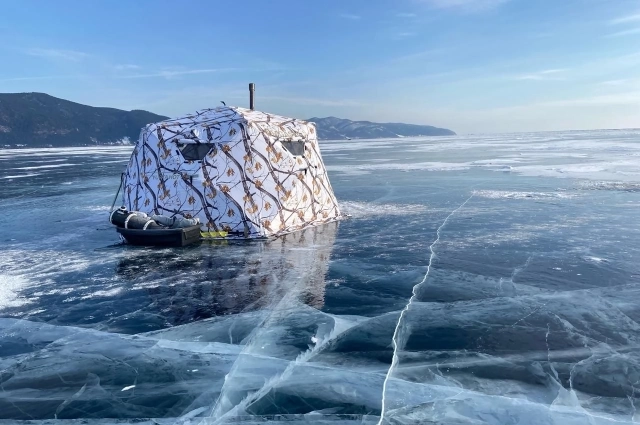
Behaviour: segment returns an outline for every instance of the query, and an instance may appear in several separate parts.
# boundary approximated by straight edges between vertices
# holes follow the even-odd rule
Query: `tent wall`
[[[150,125],[143,130],[127,167],[122,203],[129,209],[158,214],[200,218],[205,236],[216,237],[262,237],[282,234],[338,219],[340,212],[328,179],[319,149],[314,124],[241,108],[226,107],[202,111],[195,115]],[[186,161],[180,150],[185,143],[199,143],[210,144],[211,148],[201,161]],[[304,143],[304,152],[300,155],[293,155],[281,142]]]

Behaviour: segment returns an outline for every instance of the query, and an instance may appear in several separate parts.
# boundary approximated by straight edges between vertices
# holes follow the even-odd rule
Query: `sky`
[[[335,116],[347,119],[425,124],[449,128],[461,134],[609,128],[640,128],[640,0],[334,0],[152,1],[0,0],[0,92],[41,92],[84,104],[125,109],[142,109],[173,117],[225,103],[248,108],[248,82],[256,83],[256,109],[298,118]]]

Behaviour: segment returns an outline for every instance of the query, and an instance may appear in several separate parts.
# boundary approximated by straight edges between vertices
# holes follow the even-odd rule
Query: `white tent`
[[[217,238],[254,238],[276,236],[342,218],[321,157],[314,124],[303,121],[243,108],[226,106],[202,111],[184,117],[150,124],[143,129],[135,147],[123,178],[123,204],[128,210],[175,217],[200,218],[202,236]]]

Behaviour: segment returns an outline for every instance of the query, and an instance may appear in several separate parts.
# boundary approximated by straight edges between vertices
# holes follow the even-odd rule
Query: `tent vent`
[[[214,144],[206,143],[176,143],[181,153],[185,160],[190,161],[200,161],[204,160],[205,156],[214,148]]]
[[[281,141],[282,146],[290,153],[295,156],[300,156],[304,155],[305,149],[305,142],[303,141]]]

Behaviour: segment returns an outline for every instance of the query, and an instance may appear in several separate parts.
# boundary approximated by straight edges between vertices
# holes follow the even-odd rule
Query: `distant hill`
[[[87,106],[58,98],[42,93],[0,93],[0,147],[8,145],[25,145],[31,147],[51,146],[55,147],[121,143],[126,138],[132,141],[137,140],[142,127],[149,123],[163,120],[168,118],[141,110],[125,111],[113,108]]]
[[[167,117],[142,110],[127,111],[111,108],[89,106],[61,99],[42,93],[0,93],[0,148],[21,146],[32,147],[58,147],[132,143],[136,141],[142,127],[149,123],[165,120]],[[312,118],[307,120],[316,123],[319,139],[372,138],[389,138],[413,136],[433,136],[456,135],[451,130],[422,125],[395,123],[375,123],[367,121],[354,121],[332,117],[326,118]]]
[[[379,138],[413,137],[418,136],[443,136],[453,135],[457,134],[448,129],[439,128],[431,126],[399,123],[377,123],[366,121],[354,121],[334,117],[320,118],[313,117],[307,120],[316,124],[319,139],[334,139],[357,138],[364,138],[368,139]]]

